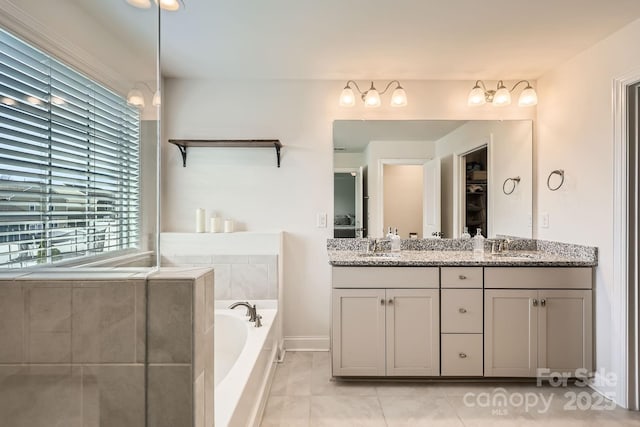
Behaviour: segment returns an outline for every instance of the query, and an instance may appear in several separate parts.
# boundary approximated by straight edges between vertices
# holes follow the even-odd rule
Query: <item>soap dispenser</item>
[[[474,255],[483,256],[484,254],[484,247],[485,239],[481,232],[481,228],[477,228],[477,232],[475,236],[473,238],[473,249]]]
[[[392,236],[391,241],[391,251],[394,252],[400,252],[401,250],[401,239],[399,235],[398,236],[398,231],[396,227],[395,232]]]
[[[462,233],[461,238],[462,239],[466,240],[471,239],[471,236],[468,230],[468,227],[465,226],[464,228],[464,232]]]

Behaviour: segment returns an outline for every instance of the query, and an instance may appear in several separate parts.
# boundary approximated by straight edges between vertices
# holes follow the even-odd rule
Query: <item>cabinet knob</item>
[[[468,278],[464,275],[459,275],[459,279],[462,280],[464,280]]]
[[[541,299],[540,302],[541,306],[545,307],[546,305],[546,299]]]
[[[458,309],[459,313],[463,313],[461,314],[467,313],[467,310],[464,308],[462,307]]]
[[[538,301],[537,299],[533,299],[532,304],[535,307],[539,306],[538,305]]]
[[[388,301],[388,304],[393,304],[393,300],[391,297]]]
[[[459,357],[463,359],[468,357],[467,356],[465,353],[461,352],[460,354],[459,352]]]
[[[385,300],[383,299],[384,298],[380,299],[380,304],[383,305],[385,304]]]

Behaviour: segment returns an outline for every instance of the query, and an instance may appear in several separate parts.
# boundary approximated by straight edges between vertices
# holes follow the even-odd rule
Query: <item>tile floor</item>
[[[459,427],[476,426],[525,426],[534,425],[557,426],[640,426],[640,413],[627,411],[619,408],[608,410],[609,401],[603,401],[590,389],[572,386],[566,388],[536,387],[535,383],[523,384],[473,384],[401,382],[391,383],[378,381],[364,382],[330,381],[330,354],[326,352],[288,352],[282,364],[278,365],[262,423],[262,427],[285,426],[299,427],[312,426],[375,426],[388,427],[449,426]],[[510,403],[506,406],[499,406],[500,398],[506,396]],[[571,396],[581,397],[579,406]],[[524,407],[527,400],[530,404],[528,408]]]

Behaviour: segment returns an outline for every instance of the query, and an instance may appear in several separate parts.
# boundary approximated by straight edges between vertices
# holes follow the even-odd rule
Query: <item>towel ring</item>
[[[518,175],[517,177],[508,178],[503,182],[503,186],[502,189],[504,194],[507,195],[511,195],[515,190],[521,179]],[[506,190],[507,185],[510,181],[512,183],[512,187],[510,191]]]
[[[553,170],[549,175],[547,181],[547,186],[549,190],[554,191],[559,190],[557,189],[561,188],[564,183],[565,178],[565,174],[564,170],[560,169],[556,169],[558,170]],[[555,187],[551,187],[550,181],[553,175],[558,175],[562,178],[561,179],[560,183]]]

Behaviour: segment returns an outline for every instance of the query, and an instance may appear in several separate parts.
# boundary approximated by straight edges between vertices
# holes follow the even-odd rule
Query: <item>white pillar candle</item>
[[[196,211],[196,231],[197,233],[201,233],[205,232],[205,209],[199,208]]]
[[[226,233],[230,233],[234,231],[234,224],[233,220],[229,219],[226,219],[224,222],[224,232]]]
[[[222,230],[222,219],[219,217],[211,217],[210,220],[210,232],[215,233],[220,233]]]

